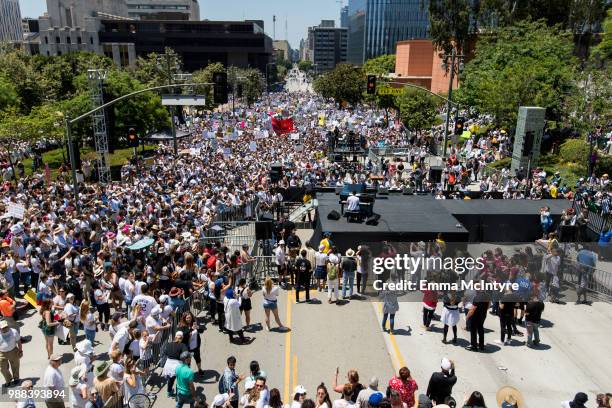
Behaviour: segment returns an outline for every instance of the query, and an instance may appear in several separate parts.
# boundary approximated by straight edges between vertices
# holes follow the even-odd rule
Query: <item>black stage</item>
[[[446,242],[532,242],[541,236],[539,210],[543,206],[550,206],[552,218],[557,221],[562,211],[572,204],[566,200],[438,200],[429,195],[421,196],[390,195],[383,198],[377,197],[374,206],[374,213],[381,215],[378,225],[366,225],[365,223],[349,222],[343,217],[337,221],[326,219],[329,212],[333,210],[340,212],[339,195],[331,193],[318,193],[317,225],[311,241],[317,245],[324,232],[330,232],[334,243],[343,252],[349,248],[356,249],[358,244],[384,241],[397,242],[433,241],[438,233],[442,233]]]

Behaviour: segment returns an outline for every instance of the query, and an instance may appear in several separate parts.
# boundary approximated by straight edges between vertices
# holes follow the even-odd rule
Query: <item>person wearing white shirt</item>
[[[52,391],[63,392],[65,391],[65,383],[60,369],[62,356],[58,354],[52,354],[49,360],[49,364],[44,373],[42,386],[43,386]],[[63,398],[62,397],[54,399],[48,399],[45,401],[48,408],[63,408],[64,406]]]
[[[354,190],[351,194],[347,199],[347,210],[352,212],[359,211],[359,207],[360,201],[355,192]]]
[[[277,266],[278,270],[278,275],[283,283],[285,282],[286,262],[285,244],[284,240],[280,240],[277,247],[274,252],[275,254],[275,262]]]
[[[135,293],[137,293],[132,302],[131,306],[134,307],[138,304],[140,307],[140,315],[146,318],[149,316],[154,307],[158,305],[157,301],[152,296],[148,295],[148,284],[141,282],[136,282],[136,289]]]

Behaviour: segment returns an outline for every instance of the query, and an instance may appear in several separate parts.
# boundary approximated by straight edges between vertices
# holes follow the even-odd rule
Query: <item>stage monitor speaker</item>
[[[256,240],[265,240],[272,239],[273,225],[272,221],[257,221],[255,224],[255,228]]]
[[[379,221],[381,217],[380,214],[376,214],[376,213],[366,219],[366,225],[370,225],[374,226],[378,225]]]
[[[328,217],[327,215],[328,220],[338,220],[341,218],[341,214],[337,211],[335,210],[333,210],[329,212]]]
[[[431,166],[430,168],[430,172],[429,176],[431,181],[436,183],[440,183],[442,178],[442,167],[438,166]]]
[[[283,176],[284,170],[283,171],[283,166],[279,164],[275,164],[271,166],[269,174],[270,180],[273,182],[277,182],[281,180]]]
[[[378,194],[383,195],[388,195],[389,193],[389,189],[386,187],[379,187],[378,190]]]

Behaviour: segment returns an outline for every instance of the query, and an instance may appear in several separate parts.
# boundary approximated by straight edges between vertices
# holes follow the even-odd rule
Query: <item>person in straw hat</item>
[[[496,396],[497,405],[502,408],[525,408],[524,399],[522,394],[519,390],[514,387],[510,386],[504,386],[497,391]]]
[[[357,269],[357,262],[355,258],[355,251],[350,247],[346,252],[341,264],[341,268],[343,275],[342,298],[347,300],[346,294],[348,286],[349,292],[349,299],[353,296],[353,289],[354,283],[355,273]]]

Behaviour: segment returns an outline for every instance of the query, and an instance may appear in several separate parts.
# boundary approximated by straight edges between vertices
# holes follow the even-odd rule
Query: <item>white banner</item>
[[[8,206],[8,211],[7,213],[8,215],[18,219],[23,219],[24,217],[25,209],[24,205],[15,203],[9,203]]]

